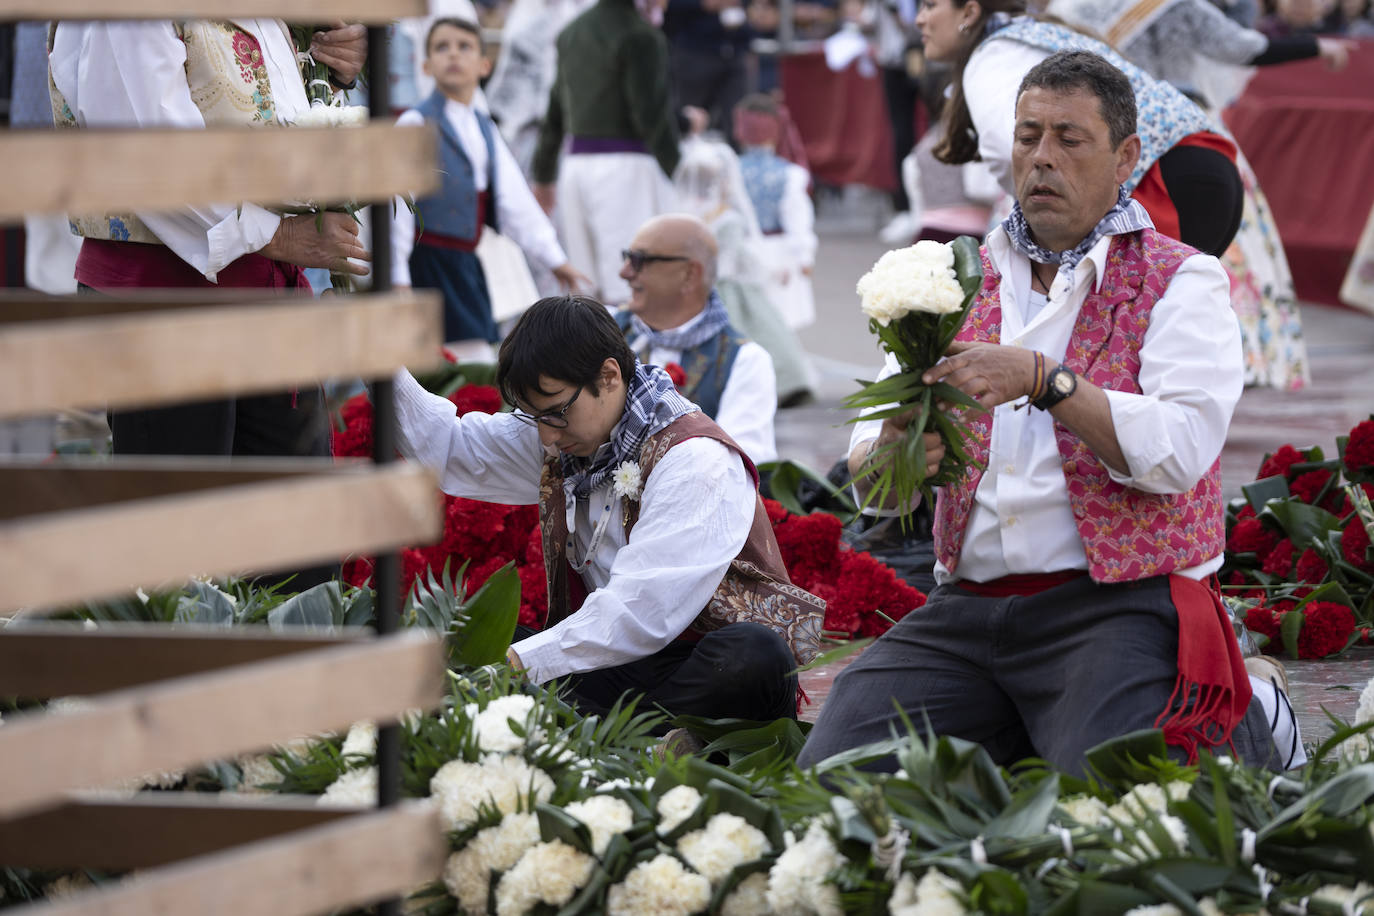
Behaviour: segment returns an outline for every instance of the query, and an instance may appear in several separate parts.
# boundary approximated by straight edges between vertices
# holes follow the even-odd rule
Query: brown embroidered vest
[[[753,524],[743,548],[731,564],[716,591],[690,627],[691,632],[703,634],[735,622],[755,622],[770,627],[787,641],[800,665],[819,655],[826,602],[791,583],[762,501],[756,494]],[[556,457],[545,461],[540,487],[540,528],[548,587],[549,627],[572,613],[567,556],[567,521],[561,465]],[[697,410],[683,416],[646,440],[639,457],[641,480],[647,482],[658,462],[675,446],[691,438],[702,437],[718,440],[741,456],[757,486],[757,471],[738,445],[712,420]],[[625,532],[628,539],[638,518],[639,500],[623,500]]]

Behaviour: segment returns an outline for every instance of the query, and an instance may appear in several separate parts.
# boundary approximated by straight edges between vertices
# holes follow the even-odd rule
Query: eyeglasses
[[[569,424],[566,414],[578,397],[583,389],[580,385],[569,400],[560,408],[554,409],[535,415],[524,412],[517,408],[511,410],[514,416],[531,425],[539,424],[558,429],[566,428]]]
[[[623,261],[628,262],[633,272],[638,274],[646,264],[657,262],[687,261],[691,259],[684,256],[659,255],[647,253],[641,250],[631,249],[621,251]]]

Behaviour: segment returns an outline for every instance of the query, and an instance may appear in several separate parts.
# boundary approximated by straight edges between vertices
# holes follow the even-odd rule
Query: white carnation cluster
[[[946,244],[923,239],[911,247],[887,251],[858,282],[857,289],[863,312],[883,326],[912,312],[943,314],[959,311],[965,296],[955,274],[953,248]]]
[[[685,916],[705,910],[710,901],[711,886],[706,878],[687,869],[677,858],[665,853],[661,853],[652,860],[640,863],[626,875],[624,881],[611,887],[607,899],[607,912],[613,916],[639,916],[652,913],[658,916]]]
[[[1366,732],[1346,738],[1341,744],[1342,756],[1353,762],[1362,762],[1368,759],[1374,751],[1374,732]],[[1370,679],[1360,694],[1353,725],[1360,725],[1374,721],[1374,678]]]
[[[525,746],[527,739],[515,733],[511,727],[511,719],[526,729],[530,743],[543,743],[544,733],[529,730],[531,714],[535,706],[535,698],[521,693],[492,699],[485,709],[479,710],[477,704],[466,704],[463,715],[470,720],[480,749],[485,752],[510,752],[519,750]]]
[[[629,805],[618,797],[604,795],[594,795],[584,800],[570,803],[563,808],[565,812],[585,824],[590,830],[593,850],[596,855],[602,855],[613,837],[630,829],[633,823],[633,812]]]
[[[786,836],[787,846],[769,872],[767,899],[772,910],[787,916],[808,916],[813,913],[822,916],[842,916],[838,889],[826,880],[827,875],[845,862],[819,817],[811,822],[803,839],[797,842],[789,832]]]
[[[1152,836],[1144,828],[1133,831],[1125,849],[1116,853],[1118,857],[1128,861],[1147,861],[1186,850],[1188,846],[1188,834],[1185,824],[1180,818],[1167,813],[1169,800],[1178,800],[1186,797],[1191,787],[1187,782],[1175,781],[1164,787],[1151,783],[1138,784],[1123,796],[1119,802],[1106,810],[1111,822],[1123,825],[1149,820],[1156,820],[1166,831],[1169,841],[1169,847],[1161,849]]]
[[[317,804],[323,806],[376,806],[378,802],[378,768],[374,766],[345,771],[325,791],[317,800]]]
[[[768,877],[766,872],[761,871],[750,875],[725,896],[720,908],[720,916],[766,916],[772,912],[767,899]]]
[[[374,757],[376,753],[378,728],[374,722],[357,722],[351,726],[343,742],[340,753],[345,757],[352,755],[367,757]]]
[[[662,835],[668,834],[694,813],[701,802],[702,797],[696,789],[686,785],[678,785],[662,795],[657,803],[656,808],[660,821],[657,831]]]
[[[496,889],[497,916],[516,916],[529,912],[538,902],[562,907],[589,880],[596,862],[594,858],[560,841],[556,840],[531,847],[501,878]]]
[[[910,872],[903,872],[887,905],[891,916],[960,916],[968,912],[963,900],[963,889],[960,882],[931,867],[917,882]]]
[[[439,801],[441,822],[446,831],[461,829],[476,820],[479,804],[489,801],[504,815],[521,809],[532,794],[535,802],[546,801],[553,795],[554,783],[544,771],[517,757],[507,757],[497,754],[486,754],[478,764],[455,759],[443,765],[431,779],[430,794]]]
[[[241,779],[237,792],[245,794],[265,794],[270,791],[264,787],[281,782],[282,775],[273,764],[271,755],[259,754],[242,757],[237,761],[241,772]]]
[[[491,872],[505,872],[517,863],[525,853],[540,842],[540,833],[537,816],[527,813],[508,814],[499,824],[479,831],[463,849],[449,856],[443,872],[443,880],[447,889],[458,901],[463,911],[470,914],[484,914],[487,910]]]
[[[1175,904],[1161,904],[1140,906],[1127,911],[1125,916],[1183,916],[1182,912]],[[1198,908],[1205,916],[1226,916],[1224,912],[1212,897],[1205,897],[1197,900]]]
[[[300,114],[291,122],[293,126],[313,128],[326,127],[354,127],[367,125],[371,114],[366,106],[327,105],[315,105]]]
[[[1109,825],[1108,806],[1102,801],[1094,796],[1084,795],[1076,795],[1061,799],[1058,803],[1060,808],[1072,819],[1079,824],[1088,827],[1100,827]]]
[[[722,812],[711,817],[704,828],[686,834],[678,841],[678,850],[690,866],[704,876],[715,886],[725,879],[735,867],[762,858],[771,848],[767,836],[740,816]]]

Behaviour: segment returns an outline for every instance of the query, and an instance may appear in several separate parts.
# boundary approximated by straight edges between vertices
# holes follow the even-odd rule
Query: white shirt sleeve
[[[1197,253],[1182,264],[1153,310],[1140,354],[1140,394],[1106,391],[1119,446],[1126,457],[1130,474],[1109,473],[1116,482],[1152,493],[1184,493],[1193,487],[1221,453],[1231,418],[1243,388],[1243,359],[1239,326],[1229,299],[1229,280],[1215,257]]]
[[[496,210],[498,230],[518,245],[525,253],[548,269],[561,267],[568,259],[558,241],[555,228],[535,199],[523,173],[499,132],[494,132],[493,138],[496,157]]]
[[[458,418],[455,405],[449,400],[424,390],[404,368],[395,375],[395,395],[398,425],[398,448],[403,455],[438,474],[440,488],[449,495],[508,505],[538,504],[543,455],[537,429],[506,412],[490,415],[474,412]]]
[[[818,242],[814,227],[814,205],[807,191],[810,180],[810,174],[800,166],[791,163],[786,170],[786,181],[780,207],[779,217],[783,233],[786,238],[799,266],[810,267],[814,265]]]
[[[760,344],[750,341],[741,345],[722,393],[715,421],[743,450],[755,464],[777,460],[774,423],[777,406],[776,377],[771,357]]]
[[[1011,156],[1017,94],[1021,80],[1029,70],[1049,56],[1049,52],[1017,41],[992,39],[982,43],[970,58],[963,75],[964,96],[974,126],[978,134],[979,154],[983,162],[1008,194],[1014,193],[1011,165]]]
[[[411,286],[411,277],[409,267],[409,259],[413,250],[416,221],[408,203],[398,196],[393,203],[391,242],[392,252],[392,284],[398,286]],[[402,127],[423,125],[424,116],[417,109],[409,109],[397,119],[396,125]]]
[[[61,23],[56,32],[50,61],[54,80],[80,126],[96,128],[165,127],[205,129],[203,115],[193,102],[185,75],[186,51],[170,21],[123,22]],[[259,206],[245,203],[208,205],[161,213],[139,211],[137,215],[162,242],[213,283],[221,269],[241,256],[258,250],[271,241],[282,218]],[[262,42],[286,40],[263,28]]]
[[[616,554],[607,583],[591,593],[580,609],[558,624],[513,645],[533,682],[540,683],[569,674],[628,663],[659,651],[689,627],[719,585],[729,565],[743,547],[752,524],[755,506],[755,488],[738,455],[714,439],[696,438],[673,447],[645,481],[640,514],[627,542]]]

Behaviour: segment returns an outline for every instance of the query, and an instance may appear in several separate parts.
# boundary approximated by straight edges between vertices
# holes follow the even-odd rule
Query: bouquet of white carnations
[[[887,252],[857,284],[863,310],[869,317],[870,330],[879,337],[882,348],[894,357],[900,368],[897,373],[873,382],[861,382],[861,390],[846,399],[846,406],[868,410],[859,419],[871,420],[911,413],[906,438],[879,450],[865,475],[874,477],[868,500],[884,506],[889,492],[895,487],[901,505],[908,508],[916,491],[929,501],[933,487],[952,481],[968,462],[962,423],[940,408],[946,404],[982,411],[984,407],[944,381],[928,386],[921,381],[922,374],[940,360],[962,326],[970,306],[984,279],[976,240],[964,235],[949,244],[923,240],[912,246]],[[947,453],[937,469],[927,474],[922,434],[932,430],[941,434]]]

